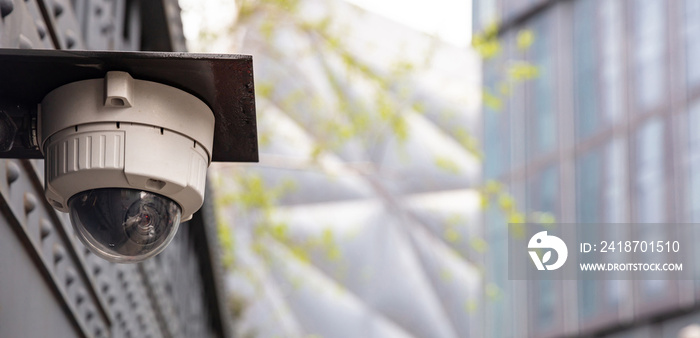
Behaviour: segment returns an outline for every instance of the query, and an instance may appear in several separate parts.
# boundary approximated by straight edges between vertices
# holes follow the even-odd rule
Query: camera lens
[[[96,255],[113,262],[121,263],[142,261],[159,253],[168,245],[177,231],[181,217],[181,209],[179,205],[170,199],[160,195],[140,190],[116,188],[106,188],[85,191],[75,195],[69,200],[70,216],[73,226],[81,241]]]

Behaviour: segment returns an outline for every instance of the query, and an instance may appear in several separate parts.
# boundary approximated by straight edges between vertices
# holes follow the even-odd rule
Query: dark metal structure
[[[43,160],[3,159],[0,165],[0,337],[224,337],[230,335],[228,310],[224,303],[213,211],[207,196],[204,206],[189,222],[182,224],[176,237],[166,250],[155,258],[138,265],[123,265],[110,263],[91,254],[75,237],[67,215],[56,213],[43,196]],[[0,48],[184,51],[185,46],[177,0],[140,1],[131,0],[0,0]],[[39,76],[30,77],[23,72],[1,72],[2,83],[26,80],[35,83],[37,89],[47,85]],[[25,106],[0,99],[0,107],[10,115],[31,107],[31,99]],[[64,55],[88,55],[92,52],[72,52]]]
[[[30,51],[14,49],[0,49],[0,72],[8,81],[0,82],[0,100],[12,99],[5,103],[16,125],[25,124],[26,115],[36,116],[35,106],[52,90],[65,84],[77,81],[104,77],[106,72],[114,70],[124,71],[141,80],[152,81],[175,87],[197,96],[211,107],[216,119],[212,161],[258,162],[252,57],[248,55],[147,52],[79,51]],[[0,153],[1,158],[44,158],[39,149],[25,147],[20,136],[11,151]],[[32,126],[21,126],[28,130]]]

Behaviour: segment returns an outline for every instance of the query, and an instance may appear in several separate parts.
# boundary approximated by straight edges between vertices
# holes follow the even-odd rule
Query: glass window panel
[[[700,128],[697,123],[700,123],[700,99],[690,106],[688,114],[688,130],[687,171],[687,177],[686,204],[688,212],[688,218],[691,223],[700,223]],[[698,272],[696,274],[696,285],[700,289],[700,259],[695,259],[695,266]],[[700,240],[700,227],[694,227],[695,238]],[[694,249],[695,257],[700,257],[700,247],[696,246]]]
[[[694,223],[700,223],[700,126],[700,101],[696,101],[691,107],[689,111],[688,150],[688,183],[687,199],[690,221]]]
[[[691,105],[688,112],[688,130],[687,171],[686,200],[688,215],[687,219],[692,223],[700,223],[700,126],[697,124],[700,123],[700,99]],[[695,266],[698,272],[696,274],[696,287],[700,289],[700,259],[695,259]],[[694,227],[695,238],[700,241],[700,227]],[[694,249],[695,257],[700,257],[700,247],[696,246]]]
[[[556,216],[558,209],[558,203],[559,199],[558,194],[558,174],[555,167],[550,167],[542,173],[540,200],[540,206],[538,211],[550,213]]]
[[[579,302],[578,306],[579,310],[579,317],[582,319],[593,317],[596,312],[597,308],[597,289],[599,281],[587,279],[581,279],[578,284],[578,290]]]
[[[637,201],[636,206],[637,222],[642,223],[661,223],[665,220],[664,175],[663,165],[664,159],[663,124],[661,118],[657,117],[648,121],[638,130],[637,137],[636,197]],[[663,295],[668,281],[662,280],[641,280],[642,296],[649,300]],[[665,238],[662,227],[657,224],[636,226],[642,240],[656,240]]]
[[[543,169],[538,173],[532,173],[528,186],[528,198],[526,210],[531,213],[534,212],[539,212],[550,213],[555,216],[557,215],[559,208],[559,194],[558,196],[559,182],[558,167],[554,166],[550,166]]]
[[[664,181],[663,158],[664,153],[663,130],[663,124],[661,118],[657,117],[646,122],[637,132],[636,191],[636,207],[637,221],[641,223],[659,223],[665,221],[664,194]]]
[[[577,159],[576,168],[576,179],[577,223],[595,223],[600,221],[600,208],[599,204],[601,192],[601,176],[600,155],[598,151],[592,151],[583,155]],[[600,283],[594,280],[580,280],[578,284],[579,316],[583,319],[592,317],[597,309],[597,289]],[[579,235],[583,241],[591,242],[596,239],[595,232],[595,227],[591,227],[579,226]]]
[[[510,319],[511,314],[509,305],[508,281],[506,265],[507,261],[506,252],[507,254],[508,238],[506,219],[503,212],[499,207],[491,205],[486,210],[487,223],[486,232],[491,254],[488,258],[492,260],[485,265],[488,273],[486,285],[492,284],[498,287],[501,292],[497,298],[493,299],[486,299],[488,309],[488,327],[492,337],[501,337],[509,335],[509,325],[504,325],[504,323],[511,323]]]
[[[494,110],[484,105],[484,146],[486,155],[484,159],[484,175],[486,179],[494,179],[502,175],[507,166],[510,154],[509,149],[508,150],[510,133],[508,129],[508,116],[506,112]],[[488,62],[485,67],[485,87],[493,92],[498,85],[498,73],[501,63],[499,59],[495,59]]]
[[[497,22],[498,13],[496,0],[480,0],[474,2],[475,15],[474,16],[475,20],[474,25],[477,31],[481,30],[487,27],[487,25]]]
[[[664,0],[636,0],[634,4],[635,10],[635,50],[634,54],[636,81],[635,80],[637,106],[642,110],[652,108],[661,103],[664,98],[665,79],[664,75],[665,37],[666,32],[665,25],[665,5]]]
[[[591,135],[595,131],[598,124],[596,82],[597,78],[596,49],[596,2],[591,0],[579,0],[574,2],[574,72],[576,131],[577,137],[586,137]]]
[[[600,6],[599,12],[601,16],[601,64],[600,62],[602,90],[600,92],[602,103],[603,114],[607,122],[617,122],[623,113],[624,94],[622,69],[623,71],[623,48],[625,41],[623,34],[624,24],[621,0],[607,0],[598,2]]]
[[[539,301],[538,303],[537,323],[538,327],[536,329],[539,331],[544,331],[549,328],[554,324],[556,304],[556,286],[554,280],[539,280],[532,282],[537,284],[538,288]]]
[[[511,91],[509,103],[510,125],[510,129],[511,133],[510,138],[511,164],[514,169],[523,164],[527,161],[526,144],[526,121],[525,113],[526,109],[525,102],[525,86],[521,84],[517,84],[510,87]],[[506,34],[505,40],[508,46],[508,60],[516,60],[523,58],[523,52],[516,47],[516,35],[513,31]]]
[[[485,108],[484,120],[485,122],[484,138],[485,140],[484,144],[486,156],[484,158],[484,175],[486,179],[494,179],[501,175],[503,170],[503,153],[502,149],[503,145],[503,138],[507,138],[507,135],[503,135],[501,131],[501,114]]]
[[[615,138],[605,148],[605,183],[602,184],[603,196],[603,204],[605,207],[604,217],[603,221],[606,223],[622,223],[626,222],[626,212],[627,198],[626,189],[627,173],[625,169],[627,156],[624,140],[620,138]],[[605,289],[605,295],[604,300],[607,306],[612,307],[620,306],[624,300],[631,296],[629,293],[631,289],[627,280],[607,280],[603,282]],[[609,235],[609,238],[622,238],[627,229],[624,225],[605,226],[605,233]],[[618,255],[611,259],[610,263],[624,263]],[[622,276],[624,272],[617,273]]]
[[[493,255],[489,257],[495,265],[488,267],[492,281],[500,287],[505,287],[507,278],[507,269],[502,266],[506,261],[506,257],[508,242],[508,238],[507,223],[504,212],[497,206],[491,204],[487,210],[486,208],[487,224],[486,232],[489,239],[489,246],[494,249],[490,251]]]
[[[700,84],[700,63],[697,61],[700,60],[700,20],[697,19],[700,17],[700,1],[694,0],[685,0],[685,25],[686,53],[687,77],[688,87],[693,88]]]
[[[603,186],[604,192],[603,200],[606,208],[604,221],[607,223],[621,223],[626,222],[626,189],[625,182],[627,181],[626,162],[626,155],[625,146],[622,139],[614,139],[606,148],[606,167],[605,171],[606,178]]]
[[[600,221],[600,212],[599,203],[601,196],[600,156],[598,152],[592,151],[582,156],[578,160],[576,171],[577,181],[577,223],[595,223]]]
[[[526,132],[524,126],[526,125],[525,121],[524,106],[524,90],[522,86],[516,86],[512,92],[511,102],[509,110],[511,118],[511,128],[511,157],[514,168],[520,165],[523,165],[527,159],[525,136]]]
[[[559,208],[558,204],[559,198],[558,194],[559,186],[559,178],[557,166],[550,166],[534,176],[533,180],[530,182],[529,193],[530,198],[528,205],[528,211],[533,212],[543,212],[550,213],[556,217]],[[537,332],[546,330],[554,325],[556,319],[557,309],[557,284],[550,280],[533,281],[538,298],[534,300],[538,311],[534,317]]]
[[[528,113],[532,124],[529,131],[530,139],[531,155],[538,154],[542,152],[553,150],[556,143],[556,127],[555,100],[556,94],[554,89],[555,87],[554,65],[553,60],[555,56],[553,45],[552,28],[549,14],[544,14],[536,20],[534,29],[536,38],[531,48],[532,58],[532,62],[538,69],[538,76],[532,80],[532,86],[530,111]]]

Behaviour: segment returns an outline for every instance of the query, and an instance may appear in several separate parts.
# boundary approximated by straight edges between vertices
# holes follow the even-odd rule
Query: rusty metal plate
[[[195,95],[209,105],[215,115],[215,130],[212,160],[228,162],[258,162],[258,150],[252,56],[246,55],[151,52],[85,51],[39,50],[0,49],[0,108],[5,110],[17,120],[17,113],[28,115],[32,113],[27,107],[35,107],[47,93],[60,86],[75,81],[103,77],[107,71],[127,71],[136,79],[158,82],[178,88]],[[26,147],[26,142],[16,142],[12,150],[5,153],[0,153],[0,157],[29,158],[43,158],[39,150]],[[18,135],[27,134],[20,131]]]

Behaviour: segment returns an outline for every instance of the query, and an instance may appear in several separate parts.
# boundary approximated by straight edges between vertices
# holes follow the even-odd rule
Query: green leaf
[[[483,104],[488,108],[494,111],[501,111],[502,107],[502,102],[500,98],[490,92],[488,89],[484,88],[482,95]]]
[[[531,30],[527,29],[524,29],[519,31],[516,40],[517,38],[517,46],[519,49],[524,50],[528,49],[533,43],[535,39],[535,35],[534,34]]]
[[[447,157],[443,156],[437,156],[434,161],[435,165],[440,169],[447,172],[454,174],[459,174],[460,172],[460,167],[451,159]]]
[[[444,234],[445,239],[450,243],[454,243],[458,242],[461,238],[461,236],[459,232],[455,229],[451,227],[445,229]]]
[[[537,77],[539,72],[537,67],[527,62],[521,61],[517,61],[519,62],[515,62],[509,66],[508,71],[509,76],[514,80],[521,81],[533,79]]]
[[[479,253],[484,253],[488,248],[488,244],[483,238],[479,237],[474,237],[470,240],[470,244],[472,248],[473,249]]]

